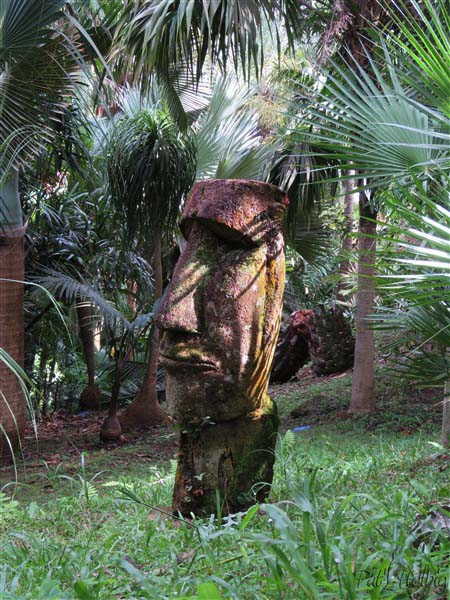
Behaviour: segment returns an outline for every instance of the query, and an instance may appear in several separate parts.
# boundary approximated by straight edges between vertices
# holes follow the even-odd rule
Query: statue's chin
[[[191,370],[183,368],[175,370],[168,368],[166,378],[166,396],[168,400],[167,412],[180,423],[187,424],[194,424],[210,422],[218,423],[235,419],[254,410],[255,408],[245,392],[243,382],[239,379],[216,371],[198,370],[195,373]]]

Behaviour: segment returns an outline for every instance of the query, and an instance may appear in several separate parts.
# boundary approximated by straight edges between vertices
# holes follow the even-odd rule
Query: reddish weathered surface
[[[187,240],[187,245],[177,265],[159,317],[159,324],[163,334],[161,341],[161,362],[167,370],[166,390],[169,413],[179,422],[184,433],[181,438],[181,456],[192,458],[180,460],[174,497],[174,509],[188,512],[189,505],[200,514],[215,506],[215,489],[226,490],[228,506],[237,506],[237,497],[246,486],[250,488],[261,474],[271,472],[274,457],[263,451],[265,467],[242,470],[243,455],[236,450],[241,445],[248,446],[247,451],[273,449],[276,430],[275,409],[266,396],[271,361],[279,328],[284,278],[284,258],[283,221],[286,205],[283,193],[276,187],[259,182],[232,180],[215,180],[196,183],[186,205],[181,226]],[[217,464],[221,455],[231,456],[229,463],[233,465],[234,483]],[[211,466],[205,472],[203,494],[197,490],[194,503],[192,479],[204,472],[205,464]],[[252,430],[265,432],[248,438],[243,422],[251,423]],[[234,431],[236,437],[231,448],[229,435],[225,431]],[[212,440],[218,444],[212,452]],[[205,460],[212,453],[217,458]],[[264,427],[257,424],[262,418]]]
[[[278,338],[272,366],[270,382],[276,382],[281,383],[286,382],[295,375],[298,370],[305,365],[309,358],[308,340],[309,336],[309,319],[313,314],[313,310],[298,310],[290,314],[285,323],[282,327]]]
[[[208,226],[218,237],[222,237],[228,242],[240,243],[244,245],[252,245],[270,242],[275,237],[282,231],[287,200],[284,192],[275,186],[261,182],[242,180],[210,180],[199,182],[195,184],[187,200],[183,213],[183,218],[180,226],[186,238],[193,222],[200,222]]]
[[[0,227],[0,346],[17,364],[23,368],[24,349],[23,344],[24,335],[23,310],[24,251],[24,239],[25,227],[11,229],[5,226]],[[5,361],[0,360],[0,459],[12,459],[11,449],[15,450],[19,447],[24,431],[26,419],[26,400],[21,383],[21,379]]]

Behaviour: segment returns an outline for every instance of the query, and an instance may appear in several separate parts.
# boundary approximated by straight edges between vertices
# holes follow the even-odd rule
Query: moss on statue
[[[178,262],[158,319],[162,334],[160,350],[161,363],[167,370],[166,389],[168,412],[178,423],[181,429],[179,458],[174,493],[174,510],[186,514],[206,515],[217,512],[223,514],[244,509],[256,500],[263,500],[268,492],[273,474],[274,452],[278,422],[276,407],[267,395],[269,373],[279,327],[284,283],[284,258],[283,219],[286,206],[283,192],[273,186],[259,182],[219,180],[196,184],[186,203],[180,227],[187,240],[187,245]]]
[[[181,433],[173,500],[173,509],[184,515],[194,514],[199,516],[217,513],[224,515],[246,509],[256,501],[262,502],[268,494],[273,476],[274,454],[279,420],[275,403],[267,395],[262,408],[235,420],[222,423],[208,424],[196,430],[186,430]]]

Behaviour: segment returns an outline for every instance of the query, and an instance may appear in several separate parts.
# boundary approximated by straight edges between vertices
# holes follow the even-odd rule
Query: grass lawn
[[[17,465],[17,476],[9,466],[0,468],[1,503],[0,508],[0,599],[189,598],[216,599],[315,598],[385,598],[444,599],[450,596],[450,538],[445,526],[450,500],[450,455],[439,450],[439,397],[427,392],[402,388],[380,371],[378,375],[378,414],[371,418],[350,419],[345,412],[350,392],[350,374],[317,380],[304,369],[301,380],[272,388],[272,396],[278,400],[282,421],[277,449],[276,473],[269,503],[220,520],[178,520],[155,509],[170,506],[175,464],[176,434],[166,428],[135,436],[122,446],[105,448],[97,441],[99,416],[70,419],[62,414],[39,424],[39,449],[30,432],[25,445],[24,462]],[[291,429],[306,425],[312,428],[295,433]]]

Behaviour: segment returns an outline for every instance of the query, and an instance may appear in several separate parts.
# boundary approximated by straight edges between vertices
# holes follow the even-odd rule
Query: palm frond
[[[415,189],[401,188],[396,194],[386,195],[384,202],[391,210],[392,223],[383,223],[384,235],[390,234],[390,245],[378,256],[378,269],[385,272],[377,280],[379,292],[383,295],[388,293],[391,305],[380,310],[373,317],[374,328],[388,330],[403,330],[405,336],[396,346],[401,358],[393,361],[394,367],[403,377],[433,385],[441,384],[450,378],[450,362],[446,350],[450,344],[450,212],[447,207],[436,203],[436,199],[448,204],[447,186],[440,179],[429,182],[428,189]],[[400,351],[405,342],[411,350],[404,355]]]
[[[300,32],[301,8],[297,0],[248,0],[237,2],[229,2],[225,0],[210,0],[181,2],[177,0],[142,0],[137,3],[130,3],[125,12],[122,24],[117,34],[119,42],[114,58],[121,68],[125,66],[145,81],[154,70],[160,75],[168,75],[173,64],[184,63],[198,82],[207,59],[225,69],[230,61],[238,69],[240,64],[245,77],[249,76],[251,68],[255,67],[257,74],[262,69],[264,55],[263,26],[269,27],[276,39],[280,51],[280,32],[283,21],[289,25],[286,29],[289,46],[293,47],[295,38]]]
[[[40,196],[33,187],[24,197],[28,211],[26,279],[37,277],[45,268],[60,272],[66,272],[70,268],[70,275],[77,279],[93,283],[105,296],[118,302],[123,294],[123,282],[132,280],[138,284],[138,306],[150,303],[153,293],[153,280],[151,267],[138,251],[137,242],[127,243],[123,240],[122,228],[113,229],[111,206],[106,199],[96,203],[93,193],[79,192],[75,186],[71,191],[48,197],[42,191]]]
[[[0,7],[0,143],[1,170],[20,164],[26,155],[38,152],[53,133],[50,123],[60,118],[65,97],[73,91],[74,79],[79,67],[79,54],[74,41],[74,31],[67,27],[58,32],[50,27],[61,15],[61,8],[66,2],[62,0],[1,0]]]
[[[296,230],[303,228],[302,221],[306,215],[317,214],[326,200],[336,194],[337,185],[334,181],[337,175],[336,160],[331,160],[319,151],[313,153],[310,146],[296,141],[299,136],[298,131],[283,138],[272,163],[269,181],[286,190],[289,201],[287,218],[288,232],[291,240],[295,240]]]
[[[158,108],[169,114],[182,133],[204,112],[210,101],[211,95],[211,89],[210,85],[202,82],[194,83],[182,65],[176,65],[168,76],[160,77],[150,76],[146,86],[128,86],[117,89],[117,99],[122,111],[130,117],[143,110],[152,110]]]
[[[289,237],[289,242],[302,258],[306,262],[314,266],[321,262],[330,254],[333,244],[333,237],[331,231],[324,225],[323,218],[321,218],[320,212],[311,212],[307,213],[298,208],[296,216],[295,225],[291,230],[291,234]]]
[[[299,138],[319,150],[312,153],[339,162],[342,171],[354,169],[363,172],[370,187],[389,185],[392,177],[399,178],[424,177],[431,168],[449,168],[448,147],[450,136],[441,115],[407,96],[406,91],[399,89],[398,83],[386,81],[372,62],[376,83],[363,69],[335,66],[337,76],[330,74],[320,94],[316,107],[312,109],[312,116],[302,119],[311,126],[308,132]]]
[[[450,104],[449,100],[450,78],[450,13],[448,3],[444,0],[424,0],[420,2],[413,0],[409,3],[398,2],[398,10],[392,15],[399,32],[391,39],[404,53],[397,53],[398,58],[402,61],[405,82],[413,88],[422,102],[430,106],[436,106],[446,117],[450,119]]]
[[[415,383],[420,383],[422,387],[430,387],[441,386],[450,378],[450,361],[446,355],[441,351],[416,350],[418,351],[413,351],[405,357],[392,361],[392,369],[398,376],[407,381]]]
[[[105,298],[100,292],[87,283],[74,277],[69,274],[47,269],[40,276],[35,278],[35,282],[44,288],[56,298],[68,304],[76,303],[81,297],[87,300],[98,309],[107,323],[114,327],[117,324],[127,331],[132,332],[133,328],[132,324],[109,302]]]
[[[447,207],[439,204],[428,196],[426,190],[413,190],[401,188],[401,202],[397,196],[386,196],[384,202],[407,226],[403,228],[400,234],[398,226],[383,222],[385,236],[389,231],[392,244],[379,257],[380,269],[386,273],[377,279],[380,290],[389,290],[397,296],[404,298],[410,303],[432,308],[440,299],[447,300],[450,283],[450,212]],[[436,182],[434,192],[436,193],[435,200],[439,198],[445,202],[448,198],[446,188]]]
[[[189,190],[194,180],[196,151],[191,137],[181,132],[168,114],[156,109],[147,108],[130,116],[126,114],[117,117],[114,121],[109,140],[106,162],[108,178],[108,190],[117,212],[117,217],[126,223],[128,236],[131,238],[137,233],[153,234],[156,230],[169,230],[173,227],[178,215],[180,203],[183,197]]]
[[[50,34],[48,27],[60,16],[62,7],[66,4],[67,0],[28,1],[24,0],[1,0],[0,5],[0,46],[3,56],[8,53],[18,51],[23,51],[40,45],[48,41]]]
[[[197,166],[196,179],[217,178],[239,178],[259,180],[264,179],[266,169],[273,155],[275,148],[271,145],[263,142],[259,126],[259,119],[255,112],[247,108],[246,103],[255,91],[244,86],[234,79],[219,78],[216,82],[207,110],[201,115],[193,127],[195,132],[195,141],[197,149]]]
[[[317,95],[317,86],[311,88],[310,98],[317,98],[308,116],[304,110],[296,121],[311,128],[307,131],[301,128],[297,140],[311,144],[314,156],[320,153],[339,162],[342,172],[340,180],[346,179],[345,171],[353,168],[365,175],[360,180],[360,187],[388,187],[394,177],[396,182],[404,183],[418,177],[425,180],[433,170],[448,169],[450,165],[448,150],[450,139],[448,115],[448,98],[450,63],[450,38],[448,24],[450,20],[448,5],[443,0],[406,3],[400,0],[392,14],[395,24],[393,31],[379,33],[377,51],[366,52],[366,66],[362,67],[351,54],[342,55],[332,63],[321,90]],[[429,94],[422,93],[427,81],[430,87]]]

